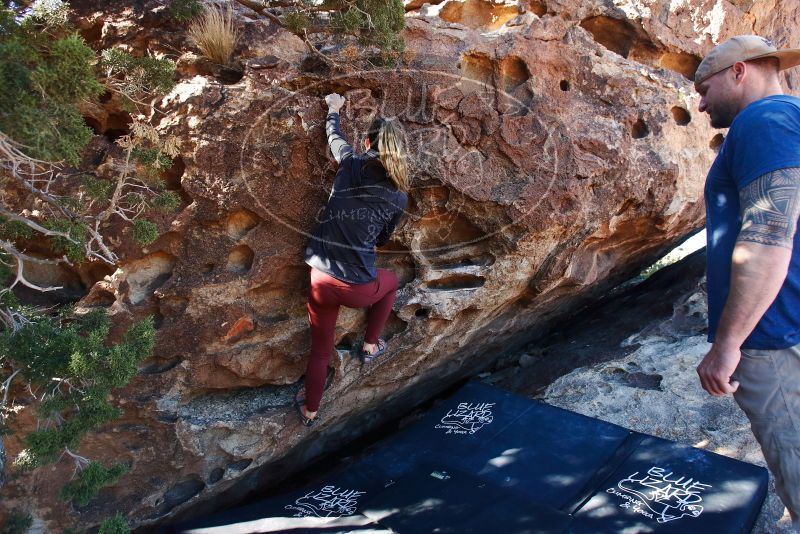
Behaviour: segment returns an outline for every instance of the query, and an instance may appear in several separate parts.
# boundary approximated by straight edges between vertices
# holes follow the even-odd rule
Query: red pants
[[[318,410],[324,388],[329,360],[333,349],[335,329],[339,308],[342,305],[352,308],[361,308],[368,307],[368,322],[364,341],[370,344],[375,344],[388,318],[395,300],[398,283],[397,276],[390,270],[377,269],[377,279],[365,284],[352,284],[341,281],[312,267],[310,275],[311,281],[307,306],[312,338],[310,356],[305,377],[306,399],[306,410],[313,412]]]

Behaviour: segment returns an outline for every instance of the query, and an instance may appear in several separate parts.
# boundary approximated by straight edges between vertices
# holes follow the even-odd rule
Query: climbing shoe
[[[373,362],[380,357],[386,353],[388,347],[385,339],[379,338],[372,353],[365,351],[362,347],[359,351],[359,356],[363,363],[369,363]]]

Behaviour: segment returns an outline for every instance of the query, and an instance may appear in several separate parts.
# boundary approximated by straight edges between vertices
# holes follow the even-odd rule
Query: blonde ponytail
[[[371,137],[377,141],[376,149],[379,154],[380,161],[398,190],[408,193],[409,185],[408,169],[406,164],[405,145],[402,129],[397,121],[393,119],[376,119],[373,123],[374,127],[370,128]]]

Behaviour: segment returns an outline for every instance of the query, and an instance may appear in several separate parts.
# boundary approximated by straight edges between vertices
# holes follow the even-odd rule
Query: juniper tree
[[[35,262],[15,247],[12,240],[20,232],[9,224],[24,225],[47,239],[70,261],[87,258],[114,264],[117,258],[107,245],[99,227],[113,217],[119,217],[131,224],[153,206],[174,210],[179,202],[176,194],[166,190],[159,174],[168,169],[179,150],[174,138],[161,139],[152,127],[140,120],[154,95],[166,93],[173,85],[174,62],[150,56],[137,57],[118,49],[105,50],[99,58],[66,21],[64,4],[51,1],[49,11],[37,8],[18,11],[5,7],[0,8],[0,206],[0,260],[23,268],[24,261]],[[79,112],[79,104],[93,100],[106,91],[116,93],[133,118],[132,132],[116,142],[124,149],[124,158],[113,162],[118,174],[112,177],[85,176],[75,171],[82,150],[93,134]],[[11,209],[7,197],[26,193],[36,205],[37,217],[20,215]],[[134,233],[143,244],[153,240],[152,226],[140,224]],[[25,284],[24,274],[18,269],[19,283]]]
[[[86,504],[104,484],[112,483],[127,470],[123,464],[104,466],[74,453],[84,435],[119,416],[121,411],[107,401],[111,391],[127,384],[137,371],[137,364],[152,353],[155,329],[151,318],[132,325],[119,343],[109,343],[110,320],[102,308],[80,315],[70,308],[39,310],[19,302],[14,292],[20,285],[45,292],[60,288],[37,285],[26,278],[26,265],[92,261],[115,265],[119,258],[108,244],[110,237],[102,230],[111,219],[119,219],[128,224],[131,236],[144,245],[158,238],[158,227],[145,218],[151,209],[175,210],[181,201],[175,192],[166,190],[162,176],[179,152],[176,139],[162,137],[146,120],[150,101],[173,86],[174,62],[149,55],[137,57],[116,48],[96,54],[69,24],[67,5],[57,0],[32,4],[7,2],[0,5],[0,435],[9,431],[12,414],[25,407],[13,404],[12,387],[25,384],[36,401],[39,428],[23,437],[26,449],[13,460],[17,468],[32,469],[67,457],[75,462],[76,476],[61,492],[65,499]],[[130,132],[117,140],[117,157],[109,162],[110,176],[78,171],[82,151],[94,134],[80,113],[81,105],[95,101],[105,92],[116,96],[131,116]],[[29,243],[46,244],[53,253],[48,257],[28,252]],[[124,520],[120,516],[110,521],[107,531],[124,531]]]
[[[43,423],[40,429],[30,433],[25,438],[26,447],[13,462],[18,467],[29,470],[57,460],[64,452],[74,458],[79,467],[89,464],[88,460],[81,459],[71,452],[86,433],[121,415],[119,410],[106,401],[112,390],[126,385],[137,372],[137,362],[151,354],[154,341],[154,329],[151,317],[137,323],[127,331],[122,342],[110,345],[106,343],[110,325],[104,309],[95,309],[81,317],[66,308],[57,318],[29,311],[24,325],[15,332],[7,330],[0,333],[0,359],[7,361],[30,387],[39,401],[38,416]],[[66,495],[74,495],[79,487],[71,486]]]

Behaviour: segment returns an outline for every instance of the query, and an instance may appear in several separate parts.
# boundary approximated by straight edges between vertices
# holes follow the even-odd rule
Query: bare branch
[[[8,397],[10,390],[11,384],[14,378],[21,370],[15,370],[3,383],[0,388],[3,392],[3,398],[0,402],[0,420],[4,418],[3,411],[7,405]]]
[[[25,217],[16,214],[6,209],[0,203],[0,214],[8,218],[22,223],[42,234],[49,237],[62,237],[74,243],[79,243],[67,233],[51,230],[48,229]]]
[[[305,13],[326,13],[338,10],[351,5],[349,2],[342,2],[337,6],[331,7],[327,5],[314,6],[305,4],[301,2],[294,2],[290,1],[284,2],[270,2],[266,3],[255,0],[234,0],[238,3],[253,10],[254,12],[267,18],[277,26],[288,29],[286,25],[277,15],[268,10],[271,8],[286,8],[293,7]],[[311,33],[317,33],[325,31],[329,29],[325,24],[318,23],[306,29],[311,31]]]
[[[70,451],[69,448],[65,447],[65,453],[72,457],[75,462],[75,469],[72,476],[74,476],[83,469],[90,464],[90,460],[82,456],[76,454]]]
[[[336,62],[321,52],[309,41],[307,32],[304,28],[303,33],[303,37],[304,41],[307,46],[311,51],[313,53],[325,61],[329,65],[333,66],[336,65]]]
[[[117,175],[117,182],[108,206],[104,211],[97,215],[96,220],[99,222],[104,222],[113,214],[118,211],[118,206],[126,183],[126,179],[131,168],[131,159],[134,146],[129,142],[126,150],[125,161],[121,168],[121,172]]]
[[[0,319],[12,333],[16,333],[20,329],[31,322],[22,314],[10,308],[0,308]]]
[[[281,21],[279,17],[268,11],[264,10],[261,14],[268,18],[270,20],[277,25],[281,27],[286,27],[284,23]]]
[[[6,168],[17,183],[29,192],[52,207],[64,217],[72,221],[83,220],[78,214],[67,208],[53,195],[39,188],[34,185],[34,177],[46,175],[52,177],[55,170],[59,169],[58,164],[38,160],[27,155],[20,149],[21,145],[0,132],[0,168]],[[93,228],[86,226],[92,240],[87,245],[87,255],[113,265],[117,262],[118,257],[108,249],[99,230],[99,224]],[[96,243],[99,253],[90,248],[92,243]],[[67,235],[61,235],[76,243],[76,241]]]
[[[33,176],[51,173],[50,169],[54,166],[58,167],[61,162],[49,162],[32,158],[23,152],[23,148],[31,148],[13,140],[0,131],[0,161],[5,165],[10,164],[16,167],[23,166],[29,166],[33,171],[26,174]]]
[[[17,270],[14,282],[8,287],[3,289],[0,294],[6,293],[15,287],[19,283],[27,287],[43,292],[47,292],[57,290],[63,288],[60,286],[53,286],[45,287],[34,284],[26,279],[24,275],[24,261],[43,264],[52,263],[58,263],[51,260],[44,260],[28,256],[18,251],[11,243],[0,240],[0,247],[17,260]]]
[[[25,189],[57,210],[64,216],[73,220],[79,218],[76,214],[62,205],[55,196],[39,188],[35,184],[37,176],[50,176],[45,180],[49,184],[55,171],[60,169],[59,162],[47,162],[30,157],[21,150],[22,146],[0,131],[0,168],[4,168],[9,171],[11,176]]]
[[[344,0],[335,4],[327,3],[322,3],[319,5],[311,5],[300,0],[269,0],[265,1],[255,0],[235,0],[240,4],[254,11],[259,14],[264,14],[268,9],[289,8],[294,8],[308,12],[324,12],[337,11],[350,6],[354,3]]]
[[[240,4],[250,9],[258,14],[263,14],[267,7],[264,3],[258,1],[250,0],[235,0]]]
[[[91,237],[86,246],[87,254],[91,257],[95,257],[112,265],[116,264],[118,257],[113,252],[109,250],[105,243],[99,230],[100,222],[99,220],[95,220],[95,224],[94,228],[86,227]],[[94,241],[100,249],[103,255],[98,254],[91,249],[91,246]]]
[[[367,12],[361,9],[357,6],[355,2],[349,5],[351,9],[354,9],[362,14],[366,17],[367,22],[367,26],[370,31],[375,29],[372,19],[371,15]]]
[[[286,25],[282,22],[278,16],[267,10],[268,6],[261,2],[254,0],[235,0],[240,4],[250,9],[256,13],[267,18],[275,24],[280,27],[286,28]],[[272,7],[282,7],[280,6],[269,6]]]

